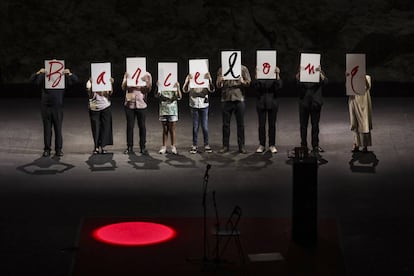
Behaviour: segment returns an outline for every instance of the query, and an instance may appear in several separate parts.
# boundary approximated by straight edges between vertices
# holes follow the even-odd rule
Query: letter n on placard
[[[257,50],[257,63],[256,67],[257,71],[257,79],[276,79],[275,69],[276,67],[276,60],[277,54],[276,50]]]
[[[111,80],[110,82],[111,74],[111,63],[92,63],[91,66],[92,89],[93,92],[96,92],[111,91],[112,87]]]
[[[209,64],[208,59],[191,59],[193,60],[189,60],[189,72],[192,76],[192,78],[189,84],[190,89],[191,88],[207,88],[209,85],[209,80],[205,78],[206,73],[210,72],[209,71]]]
[[[221,60],[223,79],[226,80],[236,80],[240,79],[241,75],[241,51],[222,51],[221,54]]]
[[[161,62],[159,63],[158,64],[158,81],[159,85],[158,87],[158,91],[168,91],[177,90],[174,86],[177,81],[178,78],[177,74],[178,68],[178,63],[174,62]]]
[[[128,75],[127,80],[127,86],[132,87],[142,86],[146,86],[146,82],[142,80],[142,77],[147,73],[146,70],[146,58],[144,57],[133,57],[129,58],[126,58],[126,71]]]
[[[365,94],[366,90],[366,81],[365,77],[366,73],[366,58],[365,54],[346,54],[346,95],[361,95]]]
[[[48,89],[64,89],[65,87],[65,80],[64,76],[63,71],[65,68],[65,64],[64,60],[59,60],[53,59],[55,60],[45,60],[45,88]]]
[[[308,82],[319,83],[320,79],[320,72],[316,70],[320,65],[320,60],[321,56],[320,54],[308,53],[303,53],[301,54],[300,65],[300,82]]]

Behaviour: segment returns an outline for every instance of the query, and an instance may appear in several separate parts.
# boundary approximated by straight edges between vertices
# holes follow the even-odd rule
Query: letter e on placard
[[[65,65],[64,60],[59,60],[53,59],[55,60],[45,60],[45,88],[48,89],[64,89],[65,87],[65,80],[63,72],[64,68],[65,70]]]
[[[191,59],[193,60],[189,60],[189,74],[191,74],[192,78],[189,84],[190,89],[191,88],[207,88],[209,85],[209,80],[205,78],[206,73],[210,72],[209,71],[208,59]]]

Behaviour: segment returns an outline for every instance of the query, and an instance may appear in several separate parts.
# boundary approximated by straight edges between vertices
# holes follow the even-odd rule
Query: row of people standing
[[[205,152],[212,152],[209,142],[208,120],[209,106],[209,93],[213,93],[217,89],[221,89],[222,131],[222,146],[218,153],[227,153],[230,149],[230,134],[231,116],[235,115],[237,127],[237,145],[240,153],[246,153],[244,124],[245,104],[245,89],[251,85],[257,93],[256,109],[258,117],[258,127],[259,145],[256,152],[261,153],[266,150],[266,138],[268,138],[268,148],[273,153],[277,153],[276,142],[276,123],[279,103],[277,93],[283,86],[279,67],[275,69],[276,79],[257,79],[256,74],[252,82],[248,68],[242,64],[241,74],[239,80],[224,80],[221,67],[219,68],[215,85],[209,72],[205,77],[209,82],[208,88],[190,88],[191,74],[186,77],[183,87],[183,93],[189,93],[189,102],[192,118],[192,142],[190,153],[198,153],[198,133],[201,125],[204,141],[203,147]],[[146,115],[148,94],[153,90],[152,75],[147,72],[141,79],[147,84],[143,86],[127,86],[127,73],[125,73],[121,86],[125,93],[124,108],[126,119],[126,138],[127,146],[124,154],[134,153],[134,127],[137,120],[139,132],[139,145],[141,154],[148,154],[146,147]],[[321,111],[323,103],[322,88],[328,81],[325,75],[319,66],[320,76],[320,83],[305,83],[300,81],[299,71],[296,76],[297,86],[299,93],[299,115],[301,146],[307,148],[307,130],[310,117],[311,123],[311,139],[312,151],[317,152],[324,151],[319,145],[319,124]],[[63,156],[62,142],[63,99],[64,89],[56,89],[50,90],[44,88],[45,70],[43,68],[31,76],[31,81],[42,87],[42,116],[44,132],[44,149],[43,156],[50,156],[51,151],[52,127],[55,133],[55,150],[57,156]],[[113,144],[112,119],[110,97],[113,91],[95,92],[91,91],[91,80],[87,81],[86,87],[89,97],[89,113],[94,144],[93,154],[106,153],[105,146]],[[372,128],[371,103],[369,91],[372,81],[367,76],[367,92],[362,96],[349,96],[349,109],[351,121],[351,130],[355,131],[353,151],[358,151],[361,145],[364,152],[371,143],[370,132]],[[177,102],[182,96],[180,85],[177,81],[171,91],[157,91],[156,96],[159,100],[159,120],[162,125],[162,145],[158,153],[163,154],[167,152],[168,134],[171,140],[171,153],[177,154],[176,139],[176,124],[178,120],[178,106]],[[78,81],[78,77],[66,68],[63,73],[68,87]]]

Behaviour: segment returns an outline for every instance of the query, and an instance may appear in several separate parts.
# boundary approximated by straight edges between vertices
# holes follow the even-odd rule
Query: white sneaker
[[[171,152],[176,155],[177,155],[177,150],[175,146],[171,146]]]
[[[278,152],[276,147],[274,146],[270,146],[269,148],[272,154],[273,153],[277,153]]]
[[[189,152],[192,154],[198,153],[197,152],[197,146],[193,146],[195,145],[191,146],[191,148]]]
[[[265,147],[261,145],[257,148],[256,153],[263,153],[265,149]]]
[[[165,154],[166,152],[166,146],[162,146],[159,151],[159,154]]]

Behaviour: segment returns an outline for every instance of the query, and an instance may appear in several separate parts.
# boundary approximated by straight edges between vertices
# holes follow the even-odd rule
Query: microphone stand
[[[208,246],[207,229],[207,205],[206,203],[207,191],[209,176],[208,172],[211,167],[211,165],[207,163],[203,184],[203,196],[202,200],[203,212],[203,251],[204,255],[203,256],[203,261],[208,261],[208,251],[207,244]]]

